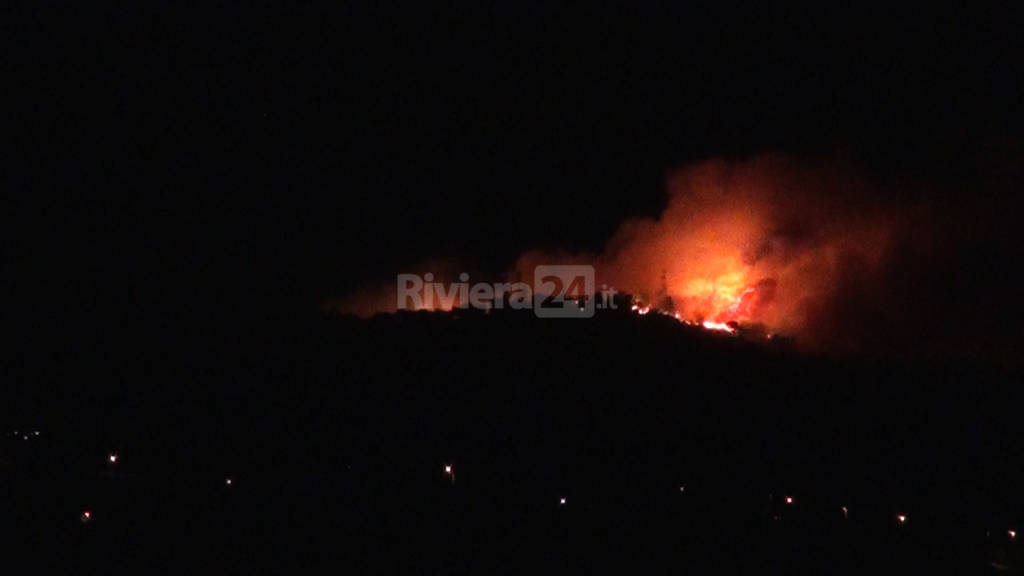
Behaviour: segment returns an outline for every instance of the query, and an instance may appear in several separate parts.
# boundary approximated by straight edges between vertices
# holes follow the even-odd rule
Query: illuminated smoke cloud
[[[599,284],[606,283],[662,311],[677,314],[686,321],[759,325],[769,330],[793,335],[805,343],[820,343],[830,336],[817,328],[816,323],[828,324],[834,298],[853,284],[870,285],[880,272],[897,212],[885,206],[853,175],[855,171],[833,165],[808,168],[779,157],[763,157],[743,163],[710,162],[678,171],[667,181],[668,203],[659,218],[626,221],[599,255],[533,252],[522,255],[515,267],[515,275],[528,278],[534,265],[546,262],[595,263]]]
[[[942,202],[944,184],[903,182],[882,184],[845,162],[833,160],[809,161],[776,156],[763,156],[742,162],[712,161],[675,171],[666,181],[667,206],[658,217],[626,220],[599,253],[571,253],[557,249],[522,253],[502,280],[532,284],[533,267],[540,264],[589,264],[596,267],[596,283],[636,296],[643,311],[657,310],[694,324],[719,327],[734,326],[792,336],[801,347],[832,353],[1018,358],[1020,310],[1016,288],[993,263],[1020,263],[1022,242],[1011,241],[1017,227],[1012,200],[994,202],[991,197],[1012,199],[1013,186],[978,183],[990,195],[967,201]],[[363,316],[395,311],[396,289],[393,279],[325,304],[326,309]],[[450,261],[425,263],[407,272],[433,272],[440,283],[455,282],[462,268]],[[970,331],[969,347],[961,335]]]

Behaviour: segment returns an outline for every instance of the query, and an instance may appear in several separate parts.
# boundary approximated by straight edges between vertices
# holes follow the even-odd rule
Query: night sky
[[[997,217],[1015,213],[1021,144],[1019,37],[1013,19],[998,11],[834,10],[753,12],[739,8],[679,8],[668,13],[631,8],[551,8],[545,3],[408,10],[310,4],[253,8],[221,3],[195,11],[167,6],[87,10],[53,5],[4,17],[8,168],[3,175],[8,217],[4,278],[19,314],[81,317],[84,325],[137,314],[202,319],[221,314],[234,319],[311,309],[318,302],[431,259],[454,258],[474,270],[500,274],[525,249],[599,250],[625,218],[658,215],[666,203],[664,181],[671,169],[709,159],[741,159],[764,153],[850,159],[879,182],[897,179],[931,185],[897,187],[894,193],[938,203],[982,198]],[[1009,249],[1014,240],[989,227],[979,242]]]

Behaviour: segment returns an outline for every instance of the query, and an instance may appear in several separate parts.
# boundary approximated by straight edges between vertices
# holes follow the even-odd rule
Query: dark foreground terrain
[[[1024,536],[1012,538],[1008,530],[1024,530],[1024,459],[1019,374],[941,362],[841,361],[803,356],[786,343],[754,342],[685,326],[663,317],[608,312],[588,321],[537,320],[528,314],[412,314],[363,320],[318,318],[243,331],[232,340],[197,333],[144,331],[114,352],[84,340],[70,356],[25,355],[11,365],[0,414],[5,427],[0,460],[0,516],[11,563],[23,557],[39,570],[55,565],[109,573],[316,573],[517,574],[578,572],[767,574],[980,573],[1021,570]]]

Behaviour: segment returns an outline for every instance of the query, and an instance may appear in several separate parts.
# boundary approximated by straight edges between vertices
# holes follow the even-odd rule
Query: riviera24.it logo
[[[592,318],[596,309],[615,308],[615,289],[602,285],[600,292],[596,290],[594,267],[589,265],[539,265],[534,268],[533,286],[524,282],[502,283],[469,283],[468,273],[459,274],[459,282],[449,283],[436,282],[433,274],[398,274],[397,279],[397,309],[402,310],[449,310],[453,308],[501,309],[507,307],[513,309],[533,309],[536,316],[543,318]]]

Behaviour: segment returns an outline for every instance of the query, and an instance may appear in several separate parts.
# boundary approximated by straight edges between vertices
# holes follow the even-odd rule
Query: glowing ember
[[[727,322],[709,321],[705,321],[699,324],[684,318],[677,312],[669,312],[656,309],[648,305],[633,304],[630,310],[640,315],[646,315],[653,311],[657,312],[662,315],[669,316],[688,325],[698,325],[708,330],[720,331],[732,334],[736,332],[736,320],[730,320]],[[753,287],[743,292],[744,295],[753,292]]]
[[[705,329],[712,330],[723,331],[729,333],[734,333],[735,329],[727,324],[719,322],[706,321],[701,324]]]

